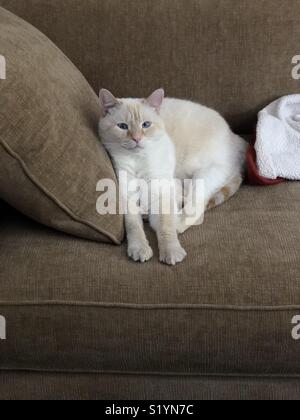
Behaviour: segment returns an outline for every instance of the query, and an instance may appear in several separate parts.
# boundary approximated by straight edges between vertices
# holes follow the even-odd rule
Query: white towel
[[[257,155],[257,164],[260,175],[266,178],[272,179],[283,178],[291,180],[300,180],[300,94],[296,94],[281,98],[271,104],[259,113],[256,144],[255,147]]]

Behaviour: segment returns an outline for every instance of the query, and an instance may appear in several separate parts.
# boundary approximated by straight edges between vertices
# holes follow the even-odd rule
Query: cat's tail
[[[243,182],[243,178],[242,175],[238,175],[228,180],[230,181],[212,197],[209,202],[206,208],[206,210],[210,210],[216,207],[217,207],[227,201],[235,195],[239,190]]]

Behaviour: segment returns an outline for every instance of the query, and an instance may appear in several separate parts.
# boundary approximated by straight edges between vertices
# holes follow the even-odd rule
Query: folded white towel
[[[266,178],[275,179],[279,177],[291,180],[300,180],[300,94],[297,94],[284,97],[274,102],[259,113],[256,144],[255,147],[257,155],[257,164],[260,175]]]

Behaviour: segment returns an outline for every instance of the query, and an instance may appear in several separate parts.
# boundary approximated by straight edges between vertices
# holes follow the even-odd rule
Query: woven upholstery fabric
[[[38,373],[24,372],[0,372],[0,396],[1,400],[102,400],[150,400],[154,401],[167,400],[261,400],[300,400],[300,379],[294,378],[233,377],[215,377],[144,375],[89,374]]]
[[[7,79],[0,82],[0,197],[27,215],[40,222],[68,233],[92,240],[120,243],[123,235],[123,218],[119,216],[98,216],[96,209],[97,194],[96,189],[97,182],[102,178],[115,179],[112,165],[97,136],[97,125],[100,110],[97,97],[82,75],[55,45],[36,29],[4,9],[0,9],[0,39],[1,53],[7,60]]]
[[[0,224],[0,313],[7,317],[10,339],[0,343],[1,347],[0,368],[80,371],[191,374],[261,374],[300,375],[299,342],[292,339],[292,318],[300,313],[300,241],[300,183],[292,183],[266,189],[244,187],[232,200],[207,214],[204,225],[191,230],[182,237],[183,246],[188,250],[188,258],[184,263],[174,268],[160,264],[157,257],[143,266],[127,260],[125,245],[115,249],[108,245],[79,240],[46,229],[12,214],[3,215]],[[157,250],[154,235],[150,234],[151,244]]]
[[[157,88],[163,86],[169,96],[196,100],[216,109],[226,116],[234,128],[242,132],[252,133],[258,111],[278,97],[291,93],[299,92],[299,81],[292,78],[292,58],[299,53],[300,25],[300,0],[156,0],[53,0],[0,0],[0,4],[28,20],[51,38],[82,71],[98,94],[100,86],[111,89],[119,96],[143,96]]]

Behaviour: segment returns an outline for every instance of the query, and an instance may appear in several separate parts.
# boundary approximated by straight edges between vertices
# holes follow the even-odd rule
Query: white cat
[[[132,178],[143,179],[148,182],[154,179],[163,179],[172,182],[175,178],[183,181],[187,179],[193,180],[193,189],[197,180],[204,180],[204,208],[210,208],[219,205],[236,193],[241,186],[247,146],[246,142],[232,132],[226,122],[217,112],[195,103],[188,101],[166,98],[162,89],[157,90],[147,99],[117,99],[108,91],[103,89],[99,92],[102,114],[99,125],[99,133],[104,145],[111,156],[118,174],[122,171]],[[200,221],[190,219],[183,209],[183,214],[179,219],[173,211],[168,214],[151,214],[151,208],[149,218],[150,224],[157,234],[161,262],[172,265],[182,262],[187,255],[178,238],[178,233],[182,233]],[[145,234],[142,215],[126,214],[125,220],[128,244],[128,256],[137,262],[146,262],[152,258],[153,253]],[[182,196],[173,199],[182,202]]]

